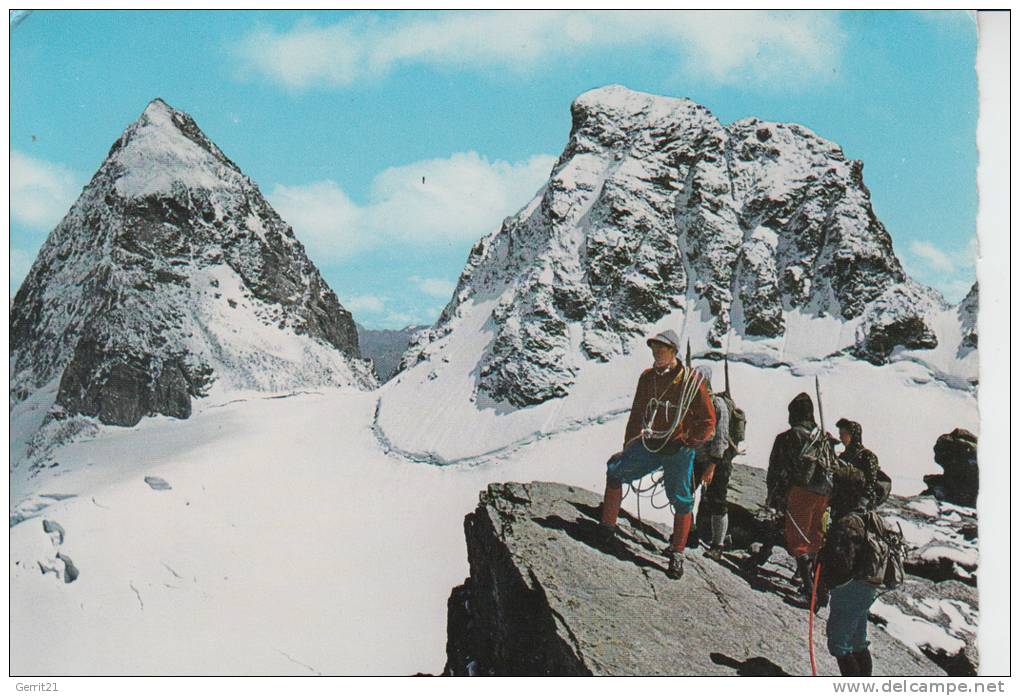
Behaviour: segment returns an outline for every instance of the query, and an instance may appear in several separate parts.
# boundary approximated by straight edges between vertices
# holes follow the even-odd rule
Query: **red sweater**
[[[674,368],[663,374],[657,374],[654,368],[647,369],[640,376],[625,433],[625,446],[641,434],[646,406],[654,398],[668,402],[675,407],[679,402],[684,369],[679,360]],[[709,441],[714,435],[716,423],[715,411],[706,384],[702,382],[687,412],[664,450],[663,454],[675,452],[679,447],[695,448]],[[668,415],[665,408],[660,408],[651,427],[656,430],[664,431],[669,429],[677,412],[670,407]]]

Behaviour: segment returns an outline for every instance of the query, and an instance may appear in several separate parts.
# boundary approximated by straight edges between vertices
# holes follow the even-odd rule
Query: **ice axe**
[[[825,434],[824,421],[824,416],[818,375],[815,376],[816,398],[818,403],[819,419],[819,426],[822,433]]]
[[[692,362],[691,353],[691,348],[690,341],[688,338],[686,346],[686,357],[685,361],[688,371],[691,367]]]

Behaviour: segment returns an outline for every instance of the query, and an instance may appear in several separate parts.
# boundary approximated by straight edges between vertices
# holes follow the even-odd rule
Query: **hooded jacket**
[[[679,403],[686,370],[679,360],[673,368],[661,373],[652,368],[645,370],[639,378],[625,433],[625,446],[641,434],[649,404],[654,399],[669,403],[669,407],[663,406],[658,409],[653,423],[649,424],[655,430],[668,430],[676,416],[675,406]],[[661,454],[673,454],[682,447],[695,448],[701,446],[712,438],[716,425],[716,415],[706,384],[702,380],[688,410],[670,440],[662,449]]]
[[[808,433],[816,428],[813,403],[809,395],[801,392],[788,405],[788,423],[792,427],[776,436],[770,455],[766,481],[768,493],[767,504],[776,509],[784,511],[787,495],[791,486],[792,470],[808,440]]]
[[[850,442],[839,456],[841,465],[834,473],[834,487],[832,503],[834,517],[839,517],[862,505],[869,510],[881,497],[878,480],[880,468],[877,456],[862,445],[862,428],[859,423],[846,419],[841,419],[836,423],[837,427],[846,430],[851,436]]]

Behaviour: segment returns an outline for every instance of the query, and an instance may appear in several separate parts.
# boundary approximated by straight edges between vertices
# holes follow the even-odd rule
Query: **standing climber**
[[[872,676],[872,662],[867,635],[869,609],[877,597],[879,587],[861,578],[868,542],[867,525],[862,516],[866,511],[863,498],[857,507],[839,517],[835,517],[827,533],[825,544],[819,555],[821,580],[829,589],[829,614],[826,627],[828,651],[836,658],[842,676]]]
[[[808,393],[800,393],[788,404],[788,421],[791,427],[776,437],[770,457],[767,475],[768,507],[778,508],[781,504],[784,511],[784,532],[786,549],[795,559],[806,600],[811,599],[814,559],[822,544],[822,521],[832,491],[831,472],[835,457],[828,435],[819,429],[814,419],[814,406]]]
[[[731,437],[731,408],[725,394],[717,394],[712,391],[712,368],[703,364],[697,368],[709,390],[716,416],[716,426],[714,435],[711,440],[697,450],[696,459],[704,459],[704,466],[699,468],[697,460],[694,471],[701,469],[700,482],[704,486],[697,521],[699,536],[710,523],[710,548],[705,555],[720,560],[728,526],[728,513],[727,496],[733,458],[738,451]]]
[[[843,452],[839,454],[839,465],[834,471],[834,483],[831,504],[831,517],[837,519],[855,509],[861,503],[864,509],[871,510],[878,506],[888,495],[882,484],[882,476],[877,456],[870,450],[864,447],[862,441],[862,428],[859,423],[842,417],[836,424],[840,440],[844,446]]]
[[[613,455],[607,463],[606,491],[602,505],[600,527],[607,536],[614,535],[623,494],[622,483],[635,481],[661,468],[665,490],[674,512],[674,523],[668,551],[669,561],[668,574],[676,579],[683,575],[683,553],[692,523],[694,448],[707,442],[715,432],[716,416],[708,391],[700,375],[682,365],[677,359],[680,342],[675,332],[667,330],[648,339],[647,344],[653,353],[653,366],[640,375],[625,433],[623,450]]]

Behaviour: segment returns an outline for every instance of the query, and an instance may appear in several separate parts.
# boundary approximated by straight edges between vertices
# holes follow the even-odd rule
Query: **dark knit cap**
[[[810,396],[806,393],[802,392],[794,397],[788,406],[790,424],[805,422],[809,422],[814,423],[814,406]]]

